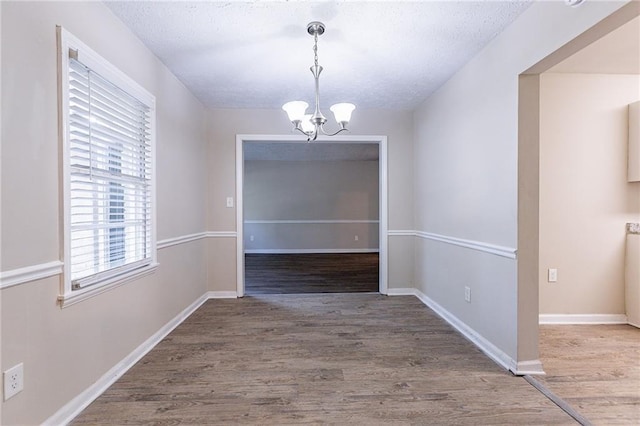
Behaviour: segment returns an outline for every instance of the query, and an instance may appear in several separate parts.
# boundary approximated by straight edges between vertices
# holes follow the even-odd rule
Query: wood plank
[[[285,294],[318,293],[378,292],[379,288],[379,255],[375,253],[350,253],[338,254],[331,253],[327,254],[245,254],[245,294]]]
[[[535,377],[558,396],[564,400],[595,425],[640,425],[640,330],[629,325],[540,325],[540,354],[547,376]]]
[[[524,380],[501,369],[413,296],[390,297],[373,294],[346,294],[284,295],[262,295],[234,300],[209,300],[84,411],[72,424],[78,425],[93,424],[342,424],[375,425],[379,424],[498,425],[529,424],[562,425],[576,424],[571,418]]]

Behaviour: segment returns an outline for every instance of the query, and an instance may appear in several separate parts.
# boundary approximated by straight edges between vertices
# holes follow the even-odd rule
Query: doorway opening
[[[323,293],[332,292],[387,292],[387,153],[385,136],[345,136],[308,143],[295,136],[261,135],[236,135],[237,259],[237,292],[239,297],[249,294]]]
[[[519,323],[519,340],[534,343],[545,368],[546,376],[534,379],[595,423],[632,418],[637,412],[622,402],[629,398],[625,389],[635,386],[637,378],[629,373],[635,368],[639,330],[627,325],[624,313],[625,222],[640,220],[639,183],[627,183],[626,173],[627,159],[628,105],[637,101],[640,89],[640,49],[637,36],[640,23],[637,6],[629,5],[620,9],[528,70],[520,76],[519,123],[519,172],[518,264],[519,316],[528,320]],[[599,385],[587,397],[584,392],[588,384],[597,381]],[[590,399],[588,407],[580,404],[580,397]]]

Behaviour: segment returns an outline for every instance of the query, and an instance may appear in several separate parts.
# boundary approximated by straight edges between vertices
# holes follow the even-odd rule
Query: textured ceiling
[[[313,62],[313,38],[306,33],[306,23],[316,20],[326,23],[326,31],[319,41],[319,62],[324,68],[320,81],[321,105],[324,109],[335,102],[350,101],[360,108],[414,109],[449,78],[530,5],[530,0],[490,1],[254,1],[193,2],[173,1],[137,1],[107,2],[108,6],[170,69],[206,106],[214,108],[278,108],[288,100],[305,100],[311,104],[313,99],[313,78],[309,70]]]

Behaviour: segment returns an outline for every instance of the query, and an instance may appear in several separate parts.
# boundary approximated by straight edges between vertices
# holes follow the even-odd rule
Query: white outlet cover
[[[23,390],[24,382],[23,363],[21,363],[7,370],[3,373],[4,391],[4,399],[5,401],[12,397],[18,393]]]

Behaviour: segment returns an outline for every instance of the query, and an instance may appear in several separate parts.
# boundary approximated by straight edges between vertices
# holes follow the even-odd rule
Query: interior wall
[[[2,141],[1,186],[2,273],[62,259],[60,229],[61,220],[60,203],[57,76],[56,25],[61,25],[156,96],[157,112],[156,170],[157,182],[157,237],[161,240],[206,231],[206,141],[204,129],[204,108],[167,69],[101,2],[1,2]],[[203,294],[206,290],[205,242],[200,240],[159,249],[158,256],[160,265],[154,273],[63,309],[56,304],[61,276],[53,276],[1,289],[2,370],[24,362],[24,390],[2,404],[1,424],[40,424],[92,384]]]
[[[539,284],[541,314],[625,314],[624,286],[626,222],[640,222],[640,183],[627,183],[628,104],[640,100],[640,75],[559,74],[543,73],[540,79],[540,247]],[[547,279],[548,268],[558,268],[558,281],[550,284]]]
[[[245,252],[314,252],[367,251],[378,250],[379,244],[378,218],[379,214],[379,192],[378,161],[268,161],[246,160],[244,167],[244,234]]]
[[[518,76],[526,70],[622,6],[625,2],[586,2],[578,8],[567,7],[563,2],[535,2],[510,26],[425,102],[414,114],[415,227],[426,236],[416,240],[415,280],[418,289],[508,358],[516,365],[535,365],[537,361],[537,309],[519,309],[526,304],[536,307],[537,299],[529,296],[537,292],[535,280],[519,289],[517,275],[518,259],[495,255],[483,249],[473,249],[428,238],[429,233],[504,248],[508,252],[517,250],[518,222]],[[465,286],[471,289],[471,302],[465,302]]]
[[[207,121],[210,148],[208,162],[209,175],[208,224],[209,230],[215,232],[236,231],[235,209],[226,207],[226,197],[235,195],[235,154],[237,134],[291,135],[291,126],[283,110],[214,109],[208,111]],[[389,230],[400,230],[413,229],[413,218],[412,143],[413,139],[412,116],[410,112],[378,110],[356,110],[349,126],[351,135],[386,135],[388,139]],[[209,238],[209,289],[213,291],[236,291],[236,242],[234,238]],[[389,235],[389,288],[401,288],[413,286],[413,237]]]

